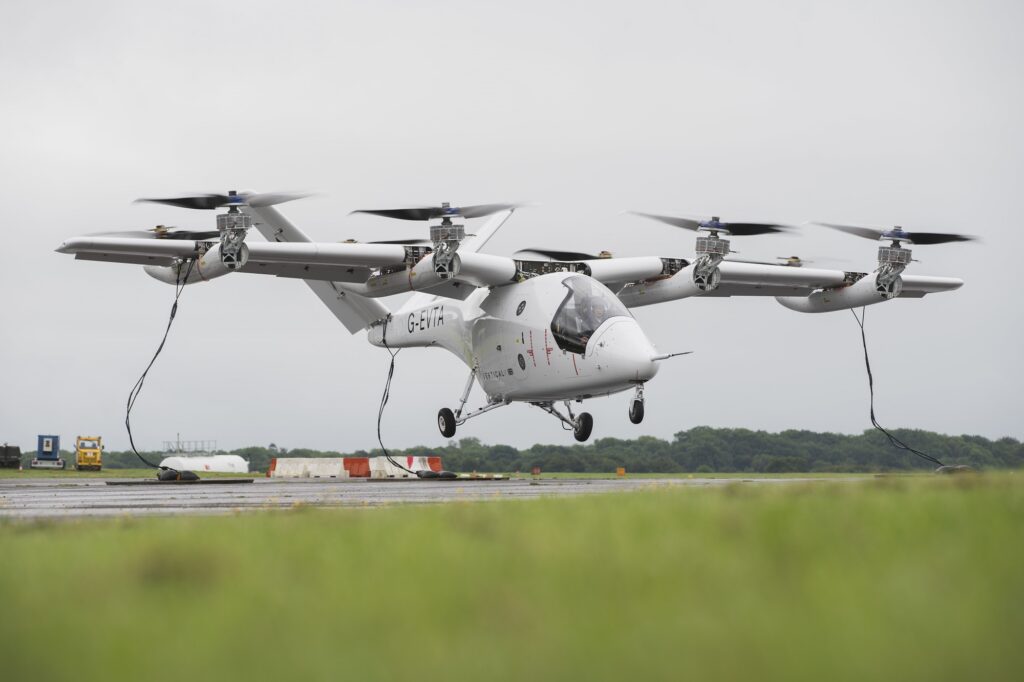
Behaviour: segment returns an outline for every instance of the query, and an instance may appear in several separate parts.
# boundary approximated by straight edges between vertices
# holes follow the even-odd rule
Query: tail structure
[[[315,280],[304,280],[307,284],[350,333],[354,334],[364,329],[374,322],[383,319],[389,314],[389,310],[379,301],[346,291],[335,282]],[[253,217],[254,225],[267,241],[283,243],[310,242],[309,237],[289,221],[273,206],[259,207],[245,206],[242,210]]]

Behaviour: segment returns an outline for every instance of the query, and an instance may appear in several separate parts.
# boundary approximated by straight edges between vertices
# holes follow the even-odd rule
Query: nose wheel
[[[644,404],[643,385],[638,383],[635,394],[629,405],[628,414],[630,422],[634,424],[639,424],[643,421],[644,415]]]
[[[639,424],[643,421],[644,415],[644,402],[641,400],[633,400],[630,405],[628,412],[630,422],[634,424]]]

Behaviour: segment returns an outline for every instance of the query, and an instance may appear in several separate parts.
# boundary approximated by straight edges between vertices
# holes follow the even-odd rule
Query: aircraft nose
[[[621,318],[611,323],[595,340],[595,351],[598,361],[616,373],[621,373],[625,381],[647,381],[655,376],[659,368],[658,363],[653,360],[657,352],[637,322],[631,318]]]

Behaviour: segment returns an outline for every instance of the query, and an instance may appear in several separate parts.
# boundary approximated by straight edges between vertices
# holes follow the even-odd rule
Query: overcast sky
[[[214,213],[130,203],[135,197],[239,189],[316,191],[319,196],[284,206],[282,211],[316,240],[388,239],[425,234],[425,226],[347,214],[354,209],[439,203],[527,201],[486,249],[502,255],[533,246],[633,255],[692,256],[694,234],[622,214],[623,210],[709,213],[743,219],[863,223],[978,234],[982,243],[916,247],[911,273],[963,277],[960,291],[870,307],[866,319],[883,425],[1021,439],[1022,310],[1017,293],[1022,237],[1024,6],[1018,2],[397,2],[1,2],[0,8],[0,438],[34,450],[36,433],[103,435],[112,449],[125,449],[124,400],[162,335],[173,291],[133,266],[80,262],[52,251],[67,237],[99,231],[149,228],[157,224],[213,228]],[[186,289],[172,334],[132,415],[138,446],[150,450],[175,437],[217,440],[222,448],[269,444],[349,451],[376,446],[375,419],[389,356],[346,331],[301,281],[238,274]],[[663,437],[697,425],[857,433],[869,427],[867,389],[858,331],[850,313],[800,315],[769,299],[683,300],[635,311],[659,350],[696,352],[665,363],[647,390],[647,420],[637,427],[627,421],[628,394],[590,401],[595,437]],[[386,445],[442,444],[435,412],[456,402],[468,370],[444,350],[416,349],[401,352],[384,427]],[[830,268],[873,270],[874,242],[807,227],[796,236],[733,239],[743,257],[803,256]],[[456,436],[517,445],[575,442],[552,418],[531,407],[515,405],[466,423]]]

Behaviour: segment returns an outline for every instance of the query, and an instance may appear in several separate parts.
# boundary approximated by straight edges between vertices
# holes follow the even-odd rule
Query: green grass
[[[4,679],[82,680],[141,679],[348,680],[550,679],[965,680],[1021,679],[1024,667],[1024,476],[1006,475],[877,479],[861,483],[823,481],[805,485],[696,487],[577,498],[344,510],[311,510],[218,517],[0,524],[0,668]]]

